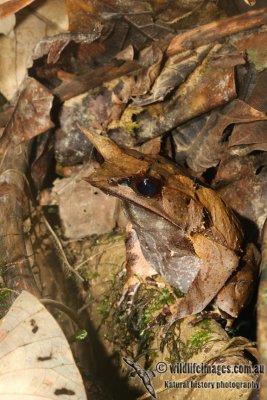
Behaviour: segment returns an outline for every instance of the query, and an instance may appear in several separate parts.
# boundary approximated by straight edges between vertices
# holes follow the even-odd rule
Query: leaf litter
[[[248,330],[239,327],[254,319],[253,306],[257,306],[254,286],[258,283],[259,247],[266,214],[266,132],[265,88],[266,84],[266,9],[257,2],[246,2],[252,9],[240,14],[242,0],[229,6],[222,2],[193,0],[175,1],[73,1],[15,2],[10,0],[0,5],[1,18],[12,18],[0,40],[2,57],[1,66],[0,91],[4,101],[0,114],[2,135],[0,141],[2,159],[1,164],[2,236],[10,235],[10,240],[2,239],[1,270],[3,285],[13,293],[7,303],[11,304],[15,296],[12,290],[28,290],[39,298],[42,294],[62,303],[67,303],[88,321],[109,356],[141,357],[146,368],[161,360],[205,362],[207,353],[214,351],[215,364],[219,362],[223,347],[219,343],[231,342],[223,326],[203,315],[204,322],[189,325],[190,315],[202,311],[213,301],[220,311],[214,318],[228,320],[241,314],[233,326],[242,343],[256,355],[250,340],[256,338],[256,327]],[[81,369],[89,398],[136,398],[143,393],[143,388],[126,379],[127,373],[121,360],[100,375],[97,389],[91,385],[87,372],[107,358],[95,346],[95,355],[84,353],[78,345],[72,349]],[[230,364],[251,364],[234,341],[234,348],[226,361]],[[76,395],[77,390],[62,383],[50,396]],[[31,228],[24,232],[22,205],[27,203]],[[155,380],[159,398],[170,399],[174,390],[162,390],[161,383]],[[45,315],[41,322],[50,331],[60,328]],[[257,376],[253,375],[234,376],[235,380],[256,382]],[[252,390],[238,390],[242,398],[248,398]],[[184,399],[190,392],[177,389],[175,393]],[[86,396],[79,375],[78,390]],[[189,395],[196,400],[200,392],[195,389]],[[105,389],[105,375],[113,377]],[[13,268],[18,265],[18,278],[14,279]],[[123,200],[126,216],[122,213],[119,199]],[[56,313],[57,320],[64,325],[64,317]],[[38,354],[43,347],[32,342]],[[54,374],[53,366],[49,366],[46,374]],[[9,215],[14,220],[7,231]],[[124,232],[127,224],[126,248],[124,244]],[[36,298],[31,297],[32,304],[38,304]],[[18,249],[12,257],[11,247]],[[259,353],[263,342],[259,336]],[[218,347],[211,345],[216,337]],[[195,341],[200,334],[205,340]],[[208,374],[200,379],[212,379]],[[211,390],[207,398],[214,398]],[[11,356],[10,367],[15,366]],[[17,338],[13,344],[19,348]]]

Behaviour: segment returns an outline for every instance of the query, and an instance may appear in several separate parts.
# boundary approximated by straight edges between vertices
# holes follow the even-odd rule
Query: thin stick
[[[79,280],[83,282],[84,280],[80,275],[70,264],[67,258],[61,243],[56,234],[45,217],[44,216],[44,221],[48,229],[52,235],[52,237],[53,237],[60,254],[62,257],[64,263],[71,272],[76,275]]]
[[[135,60],[131,61],[128,61],[119,66],[115,66],[114,64],[110,64],[103,67],[100,67],[90,72],[77,77],[71,81],[60,85],[53,90],[53,94],[60,98],[61,102],[67,100],[73,97],[86,92],[89,90],[101,85],[106,82],[110,81],[121,76],[136,72],[142,68]]]

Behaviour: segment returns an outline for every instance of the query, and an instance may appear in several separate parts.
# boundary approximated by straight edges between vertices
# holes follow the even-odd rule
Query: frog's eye
[[[162,183],[159,179],[152,177],[145,177],[140,180],[136,182],[135,187],[137,192],[142,195],[146,197],[152,197],[157,195],[161,192],[162,188]]]

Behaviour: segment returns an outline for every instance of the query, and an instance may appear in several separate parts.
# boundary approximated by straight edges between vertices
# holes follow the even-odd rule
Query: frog
[[[130,221],[128,232],[128,267],[124,293],[129,293],[133,297],[140,283],[158,274],[165,279],[170,285],[184,294],[170,308],[169,326],[179,319],[202,312],[212,301],[221,314],[235,319],[248,302],[256,280],[257,273],[251,256],[241,262],[243,252],[242,247],[244,237],[241,225],[233,210],[226,205],[221,197],[211,188],[196,182],[195,178],[190,176],[184,168],[161,156],[144,154],[134,149],[122,148],[109,138],[79,126],[80,130],[85,134],[103,159],[101,165],[85,180],[109,195],[116,196],[123,201],[125,211]],[[136,252],[139,254],[137,263]]]

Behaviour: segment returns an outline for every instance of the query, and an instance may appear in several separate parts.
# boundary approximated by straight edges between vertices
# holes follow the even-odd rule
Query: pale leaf
[[[81,377],[75,363],[68,343],[61,329],[53,317],[39,301],[39,300],[28,292],[23,291],[13,304],[6,316],[2,319],[0,327],[0,398],[4,400],[64,400],[68,399],[75,400],[87,400]]]

